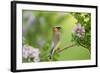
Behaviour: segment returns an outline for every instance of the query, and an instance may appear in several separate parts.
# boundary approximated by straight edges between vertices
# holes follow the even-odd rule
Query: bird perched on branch
[[[51,48],[50,55],[50,59],[52,59],[52,56],[54,52],[58,47],[57,47],[59,43],[60,39],[61,32],[60,31],[61,27],[57,26],[55,28],[54,26],[52,30],[53,32],[52,42],[51,45],[52,43]]]

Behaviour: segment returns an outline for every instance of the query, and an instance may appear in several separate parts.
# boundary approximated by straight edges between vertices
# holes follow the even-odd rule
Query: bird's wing
[[[60,40],[54,48],[52,52],[52,55],[55,51],[56,50],[58,49],[60,44],[61,44]]]

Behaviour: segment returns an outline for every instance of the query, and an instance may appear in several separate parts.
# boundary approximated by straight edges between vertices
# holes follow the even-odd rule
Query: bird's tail
[[[49,55],[49,59],[53,60],[52,59],[53,51],[53,47],[50,51]]]

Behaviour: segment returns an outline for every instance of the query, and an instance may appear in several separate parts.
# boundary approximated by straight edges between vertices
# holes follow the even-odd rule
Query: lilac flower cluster
[[[38,48],[34,48],[30,46],[26,45],[23,46],[23,52],[22,50],[23,54],[23,58],[28,59],[29,58],[33,58],[34,63],[35,62],[39,62],[40,60],[39,56],[40,52]]]
[[[79,22],[75,28],[74,28],[72,32],[74,33],[72,34],[74,34],[78,37],[80,38],[84,36],[85,30],[83,26],[82,27],[80,23]]]

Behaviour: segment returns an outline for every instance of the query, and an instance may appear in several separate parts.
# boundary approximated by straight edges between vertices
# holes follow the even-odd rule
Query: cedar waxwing
[[[57,45],[60,39],[61,32],[60,31],[61,27],[55,26],[57,27],[53,27],[53,33],[52,42],[50,54],[50,59],[52,59],[52,56],[55,50],[55,48]]]

